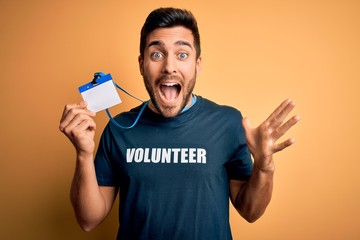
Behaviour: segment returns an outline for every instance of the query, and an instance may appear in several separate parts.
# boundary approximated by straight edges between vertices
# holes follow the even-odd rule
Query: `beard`
[[[152,86],[149,79],[144,75],[143,78],[144,84],[152,102],[158,113],[167,118],[175,117],[179,115],[184,108],[188,103],[192,94],[196,81],[196,73],[188,82],[186,87],[183,80],[177,76],[165,75],[155,80],[155,82]],[[158,94],[156,94],[161,84],[165,80],[169,80],[171,79],[175,79],[181,84],[181,88],[179,94],[183,92],[182,96],[182,100],[180,104],[180,108],[176,110],[177,106],[166,106],[159,104],[160,100]]]

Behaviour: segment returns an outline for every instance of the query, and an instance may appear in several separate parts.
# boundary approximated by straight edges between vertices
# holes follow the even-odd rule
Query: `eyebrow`
[[[150,48],[148,47],[155,46],[164,46],[164,43],[162,41],[158,40],[153,40],[155,41],[150,42],[147,47]],[[180,40],[176,42],[175,41],[175,45],[183,46],[187,46],[191,48],[192,49],[193,49],[192,45],[188,42],[186,41]]]

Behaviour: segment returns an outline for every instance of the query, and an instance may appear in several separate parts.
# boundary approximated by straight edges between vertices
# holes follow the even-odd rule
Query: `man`
[[[232,239],[229,223],[229,199],[243,218],[250,222],[256,221],[264,212],[271,199],[274,169],[273,154],[293,144],[295,140],[289,139],[281,143],[275,143],[286,131],[300,120],[297,115],[284,123],[285,119],[294,106],[293,101],[285,100],[258,128],[251,128],[249,120],[243,119],[239,111],[231,107],[220,106],[200,96],[193,94],[196,78],[201,68],[200,38],[196,21],[192,14],[185,10],[170,8],[159,8],[150,13],[141,31],[139,66],[150,100],[138,123],[132,129],[124,130],[111,123],[107,125],[103,133],[96,156],[94,161],[94,137],[96,125],[93,119],[95,114],[86,109],[86,103],[70,104],[65,107],[59,128],[71,140],[77,151],[76,167],[71,190],[71,199],[78,222],[85,231],[89,231],[101,223],[110,211],[118,192],[120,198],[118,239]],[[141,105],[131,111],[119,114],[114,120],[123,125],[130,125],[140,112]]]

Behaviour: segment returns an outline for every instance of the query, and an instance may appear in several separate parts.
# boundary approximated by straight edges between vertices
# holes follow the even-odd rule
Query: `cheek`
[[[183,71],[180,70],[185,81],[185,82],[189,82],[193,80],[195,77],[196,79],[197,73],[197,68],[194,66],[189,67],[189,66],[186,68],[182,69]]]
[[[161,69],[159,68],[158,64],[151,63],[147,63],[145,64],[144,65],[144,69],[143,67],[144,75],[145,75],[150,79],[156,79],[159,74]]]

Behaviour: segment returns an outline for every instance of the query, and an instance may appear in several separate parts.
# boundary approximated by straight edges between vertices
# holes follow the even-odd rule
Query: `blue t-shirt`
[[[196,103],[188,110],[173,118],[165,118],[146,108],[135,127],[125,130],[117,127],[110,122],[106,127],[101,138],[95,162],[98,184],[102,186],[112,186],[119,187],[120,202],[118,239],[152,239],[159,240],[168,239],[191,240],[232,239],[229,221],[229,179],[247,180],[251,176],[252,166],[252,161],[247,147],[243,128],[241,123],[242,117],[239,111],[231,107],[218,105],[208,100],[198,96]],[[126,126],[132,124],[140,111],[140,106],[130,111],[120,114],[114,118],[120,124]]]

